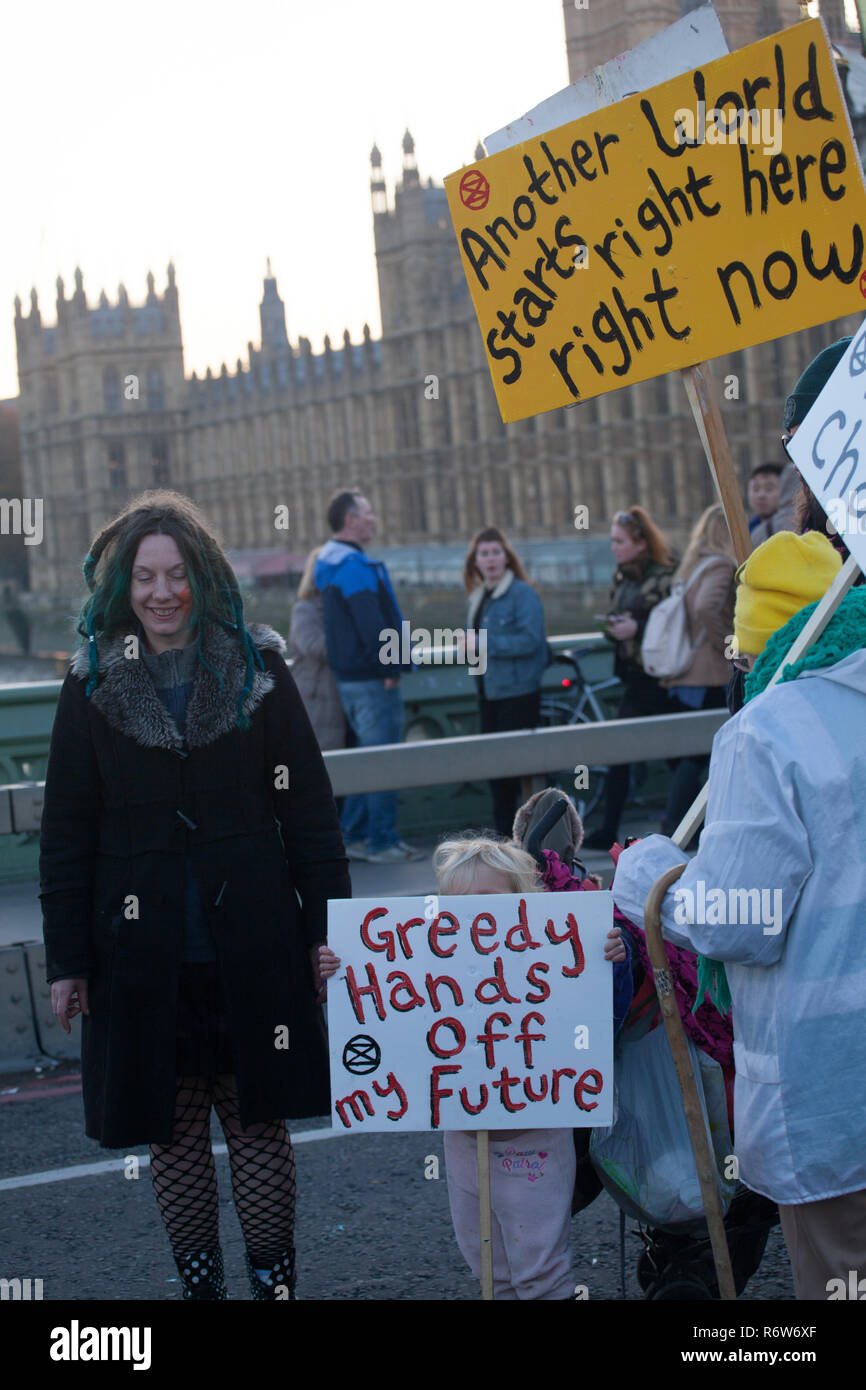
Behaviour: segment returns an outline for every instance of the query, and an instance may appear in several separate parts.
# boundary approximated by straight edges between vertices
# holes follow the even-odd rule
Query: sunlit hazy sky
[[[441,178],[471,159],[477,140],[568,83],[562,0],[215,0],[151,0],[145,5],[103,0],[37,0],[6,12],[0,118],[4,139],[3,255],[0,259],[0,398],[18,394],[13,318],[16,291],[28,312],[31,285],[38,291],[43,323],[55,322],[55,278],[61,273],[70,296],[75,265],[81,265],[89,305],[104,287],[112,303],[122,279],[134,303],[143,301],[148,268],[162,292],[168,260],[176,263],[187,373],[234,363],[260,337],[258,307],[268,255],[286,306],[289,337],[308,336],[317,351],[326,332],[336,343],[347,326],[356,341],[366,320],[376,335],[380,328],[369,185],[369,151],[375,140],[382,152],[390,200],[402,164],[401,139],[407,125],[414,134],[420,177]]]

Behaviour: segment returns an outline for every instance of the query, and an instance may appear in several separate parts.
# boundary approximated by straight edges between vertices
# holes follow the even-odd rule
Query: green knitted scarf
[[[866,647],[866,587],[850,588],[822,633],[799,660],[787,666],[780,678],[779,684],[795,679],[804,671],[820,669],[834,665],[855,651]],[[799,611],[772,636],[744,682],[744,704],[764,691],[788,650],[818,605],[814,602]],[[698,1010],[707,994],[723,1016],[731,1010],[731,999],[724,964],[699,954],[697,995],[692,1014]]]

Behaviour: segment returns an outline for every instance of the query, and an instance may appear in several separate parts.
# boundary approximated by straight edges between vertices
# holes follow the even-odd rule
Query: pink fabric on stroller
[[[733,1031],[730,1017],[721,1017],[712,1001],[706,1000],[692,1013],[697,991],[697,959],[694,954],[665,942],[677,1007],[686,1033],[698,1048],[719,1062],[723,1069],[727,1085],[729,1075],[733,1077]],[[546,865],[542,877],[548,891],[594,891],[598,886],[589,876],[579,881],[554,851],[542,850]],[[637,951],[640,963],[648,977],[652,979],[652,970],[646,945],[645,933],[622,915],[614,905],[614,920],[627,932]],[[610,850],[615,863],[622,848],[617,845]]]

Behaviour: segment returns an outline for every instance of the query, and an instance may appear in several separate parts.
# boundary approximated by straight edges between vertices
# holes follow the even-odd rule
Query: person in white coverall
[[[764,651],[746,682],[746,704],[714,737],[706,821],[698,852],[662,900],[662,932],[668,940],[723,964],[732,1003],[735,1068],[735,1147],[742,1182],[778,1203],[798,1299],[866,1297],[866,774],[866,588],[851,589],[818,642],[773,689],[763,689],[815,605],[796,610],[825,591],[842,561],[817,531],[801,537],[783,531],[758,548],[739,571],[735,630],[740,652],[753,657]],[[649,889],[663,871],[687,858],[669,839],[654,834],[621,853],[612,887],[618,909],[640,926]]]

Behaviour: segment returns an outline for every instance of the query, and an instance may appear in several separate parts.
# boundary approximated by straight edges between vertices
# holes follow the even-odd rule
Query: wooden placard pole
[[[745,562],[752,549],[747,519],[714,387],[709,362],[703,362],[680,371],[695,422],[727,521],[738,566]]]
[[[486,1129],[476,1132],[480,1227],[482,1300],[493,1300],[493,1274],[491,1200],[489,1154],[489,1133]]]

